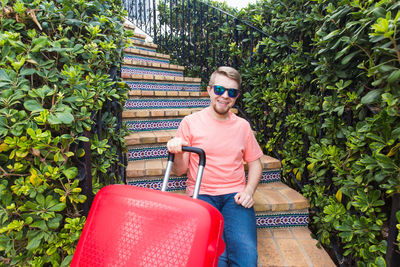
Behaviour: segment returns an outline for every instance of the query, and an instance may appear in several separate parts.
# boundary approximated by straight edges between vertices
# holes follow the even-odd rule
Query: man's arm
[[[187,142],[182,139],[178,137],[175,137],[167,142],[167,147],[168,151],[175,154],[175,156],[174,163],[172,167],[172,170],[174,174],[179,176],[184,174],[187,172],[189,161],[189,153],[182,152],[182,146],[187,146],[188,144]]]
[[[247,184],[245,188],[242,192],[237,193],[235,196],[235,200],[238,205],[241,205],[246,208],[251,208],[254,204],[253,194],[254,194],[262,175],[262,166],[261,161],[262,160],[258,159],[251,162],[248,162],[248,175]]]

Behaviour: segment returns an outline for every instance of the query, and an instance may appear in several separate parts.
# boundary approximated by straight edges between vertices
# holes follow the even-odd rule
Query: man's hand
[[[253,193],[255,192],[249,192],[252,190],[246,189],[245,190],[236,194],[234,198],[236,203],[236,204],[241,205],[246,208],[251,208],[254,204],[255,202],[253,198]]]
[[[182,153],[182,146],[187,146],[188,144],[187,142],[182,139],[178,137],[175,137],[167,142],[167,147],[168,151],[175,154],[175,159],[174,163],[172,167],[172,170],[174,174],[179,176],[184,174],[187,172],[189,161],[189,153]]]
[[[178,137],[174,137],[176,138],[170,139],[167,143],[167,148],[169,152],[174,153],[182,153],[182,146],[187,146],[188,144],[188,142],[187,142],[182,139]]]

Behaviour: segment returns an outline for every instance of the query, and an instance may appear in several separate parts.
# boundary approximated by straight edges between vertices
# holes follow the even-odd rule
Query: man
[[[197,169],[198,159],[197,155],[181,151],[183,145],[198,147],[202,148],[206,154],[206,166],[204,170],[199,199],[206,201],[218,209],[224,217],[224,229],[223,238],[226,244],[226,249],[219,259],[218,266],[239,266],[248,267],[257,266],[257,237],[253,195],[261,177],[262,169],[260,158],[263,154],[247,121],[230,112],[240,92],[241,77],[237,70],[230,67],[219,67],[211,76],[207,90],[210,97],[210,106],[200,111],[185,117],[182,121],[175,137],[167,143],[167,147],[170,152],[175,154],[175,162],[172,169],[176,175],[183,175],[188,169],[187,193],[192,196],[194,187]],[[246,183],[243,160],[247,162],[248,168],[248,178]]]

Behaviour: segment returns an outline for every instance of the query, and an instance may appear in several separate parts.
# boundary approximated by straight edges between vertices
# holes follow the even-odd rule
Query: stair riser
[[[124,108],[129,110],[140,109],[156,109],[171,108],[175,109],[186,108],[203,108],[208,107],[210,103],[210,99],[184,99],[180,100],[162,99],[132,99],[126,101]]]
[[[200,85],[198,84],[191,84],[169,83],[163,83],[151,82],[142,81],[138,82],[126,82],[126,83],[130,88],[132,90],[136,90],[157,91],[182,91],[199,92],[200,90]]]
[[[127,127],[130,130],[135,132],[140,131],[145,131],[164,130],[177,129],[182,119],[178,119],[160,120],[146,120],[144,121],[140,120],[133,121],[135,120],[126,121]]]
[[[143,47],[141,46],[136,45],[132,45],[128,47],[131,48],[138,49],[143,51],[152,52],[156,53],[156,48]]]
[[[296,214],[288,213],[284,213],[276,215],[274,214],[266,214],[264,215],[256,214],[256,220],[257,228],[280,228],[299,227],[303,227],[308,225],[309,219],[309,214],[306,212],[302,213],[294,213]]]
[[[122,73],[126,73],[140,75],[153,75],[166,76],[179,77],[183,77],[183,71],[164,70],[162,69],[145,68],[131,67],[124,66],[120,69]]]
[[[157,190],[161,190],[162,184],[162,177],[150,180],[136,179],[133,179],[127,183],[138,187],[142,187],[149,188]],[[168,191],[176,191],[185,190],[187,177],[183,176],[184,177],[171,177],[169,180]],[[271,183],[280,181],[280,170],[269,170],[267,171],[263,171],[262,176],[260,183]]]
[[[135,37],[131,38],[130,39],[134,41],[139,41],[144,43],[145,42],[145,38]]]
[[[168,64],[170,63],[169,60],[165,59],[161,59],[150,57],[146,57],[134,55],[125,55],[124,57],[124,61],[127,60],[133,60],[141,62],[157,63],[164,64]]]

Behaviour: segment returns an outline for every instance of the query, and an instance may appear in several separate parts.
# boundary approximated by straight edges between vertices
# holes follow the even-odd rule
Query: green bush
[[[106,182],[116,176],[106,171],[111,165],[119,164],[115,147],[110,147],[108,139],[123,143],[124,130],[116,131],[116,121],[105,105],[106,101],[117,100],[121,108],[126,95],[126,86],[111,80],[107,72],[119,63],[122,51],[123,15],[121,0],[98,0],[94,1],[72,0],[49,1],[45,0],[2,0],[0,18],[0,45],[1,49],[0,66],[0,210],[0,265],[37,266],[50,265],[59,266],[68,266],[85,221],[80,213],[81,205],[86,199],[76,177],[81,177],[79,162],[86,152],[78,145],[90,141],[83,135],[83,131],[91,131],[96,119],[95,115],[101,110],[103,132],[91,136],[92,175],[95,183]]]
[[[268,151],[276,153],[282,160],[286,182],[299,187],[311,203],[312,227],[319,241],[326,246],[339,246],[343,253],[338,259],[346,265],[371,266],[384,266],[386,243],[383,234],[390,210],[386,209],[392,194],[400,192],[399,171],[400,122],[399,103],[400,54],[398,48],[399,4],[395,1],[266,1],[251,10],[250,17],[263,13],[259,26],[281,40],[281,44],[269,39],[264,41],[265,48],[263,58],[268,58],[268,64],[253,66],[246,65],[244,72],[253,88],[245,97],[247,111],[262,130],[262,141]],[[284,53],[284,45],[289,45],[298,50],[298,54]]]

